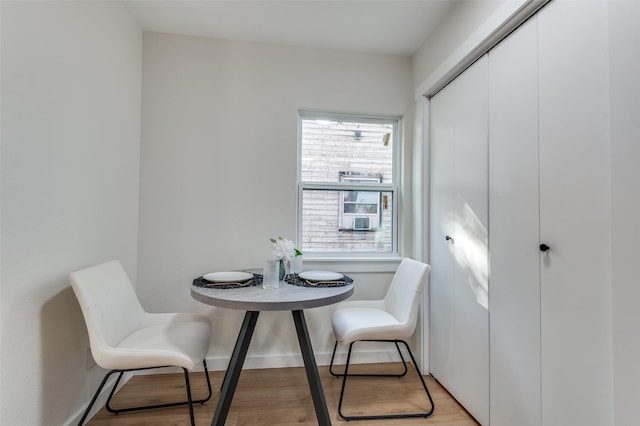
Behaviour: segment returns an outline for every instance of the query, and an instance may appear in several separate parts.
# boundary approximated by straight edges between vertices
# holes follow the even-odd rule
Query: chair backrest
[[[114,347],[125,337],[137,328],[144,318],[145,313],[136,295],[128,276],[119,261],[112,261],[71,273],[70,280],[74,292],[82,310],[88,331],[92,353],[99,366],[102,351],[110,347]]]
[[[417,321],[417,314],[424,286],[431,268],[430,265],[408,258],[404,258],[400,264],[394,276],[384,299],[385,309],[395,317],[400,323],[412,323],[411,327],[414,328]]]

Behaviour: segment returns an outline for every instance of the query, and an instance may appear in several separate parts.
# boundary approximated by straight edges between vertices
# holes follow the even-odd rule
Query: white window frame
[[[360,114],[325,112],[302,110],[298,112],[297,159],[297,185],[298,189],[296,218],[297,222],[296,242],[301,247],[302,229],[302,206],[304,190],[333,190],[340,191],[349,190],[390,192],[392,196],[391,250],[382,252],[362,251],[305,251],[305,262],[314,261],[331,260],[341,262],[348,262],[374,260],[378,265],[376,269],[380,271],[395,270],[400,257],[399,252],[400,243],[399,236],[400,227],[399,223],[400,217],[399,209],[401,169],[400,155],[402,121],[401,117],[370,114]],[[302,161],[301,157],[302,147],[302,120],[330,120],[334,121],[384,123],[393,125],[392,166],[392,183],[361,183],[335,182],[301,182]]]

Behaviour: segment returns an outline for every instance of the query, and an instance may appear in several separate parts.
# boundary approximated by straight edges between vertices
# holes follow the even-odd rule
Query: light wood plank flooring
[[[305,373],[303,367],[275,369],[243,370],[226,423],[227,426],[270,425],[316,425],[317,423]],[[343,410],[347,414],[383,414],[391,412],[408,412],[427,411],[428,401],[414,370],[410,367],[408,374],[401,379],[393,378],[356,378],[348,380]],[[140,375],[132,378],[116,396],[112,405],[117,407],[174,401],[185,396],[183,374],[161,374],[157,375]],[[478,426],[477,422],[431,377],[427,377],[426,381],[435,403],[435,412],[430,418],[383,420],[348,422],[357,426],[371,424],[380,425]],[[92,426],[150,426],[189,425],[188,407],[178,407],[115,415],[109,413],[103,408],[88,424]],[[334,425],[347,424],[336,414],[340,392],[341,380],[330,375],[326,366],[320,366],[319,370],[330,415]],[[212,399],[205,404],[194,406],[196,425],[210,425],[218,397],[223,371],[210,372],[213,391]],[[206,394],[206,385],[203,373],[192,373],[191,380],[194,399]],[[400,371],[403,365],[399,364],[383,364],[354,365],[354,372],[370,372],[382,368]]]

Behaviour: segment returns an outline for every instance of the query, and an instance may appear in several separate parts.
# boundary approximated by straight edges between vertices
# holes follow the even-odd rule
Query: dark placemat
[[[284,280],[288,283],[294,285],[306,287],[317,287],[321,288],[326,287],[338,287],[347,285],[353,283],[353,279],[343,274],[343,278],[339,280],[327,280],[325,281],[307,280],[300,277],[295,273],[291,273],[286,276]]]
[[[212,282],[205,279],[201,276],[193,280],[193,285],[195,286],[207,288],[224,289],[240,288],[261,285],[264,277],[260,274],[253,274],[253,279],[240,282],[228,282],[230,283],[222,282]]]

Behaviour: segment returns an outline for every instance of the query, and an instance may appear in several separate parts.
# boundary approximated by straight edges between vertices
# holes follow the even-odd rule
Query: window
[[[395,253],[397,249],[397,178],[396,155],[398,135],[398,119],[301,112],[299,116],[299,165],[298,180],[299,192],[298,215],[298,246],[306,253]]]

